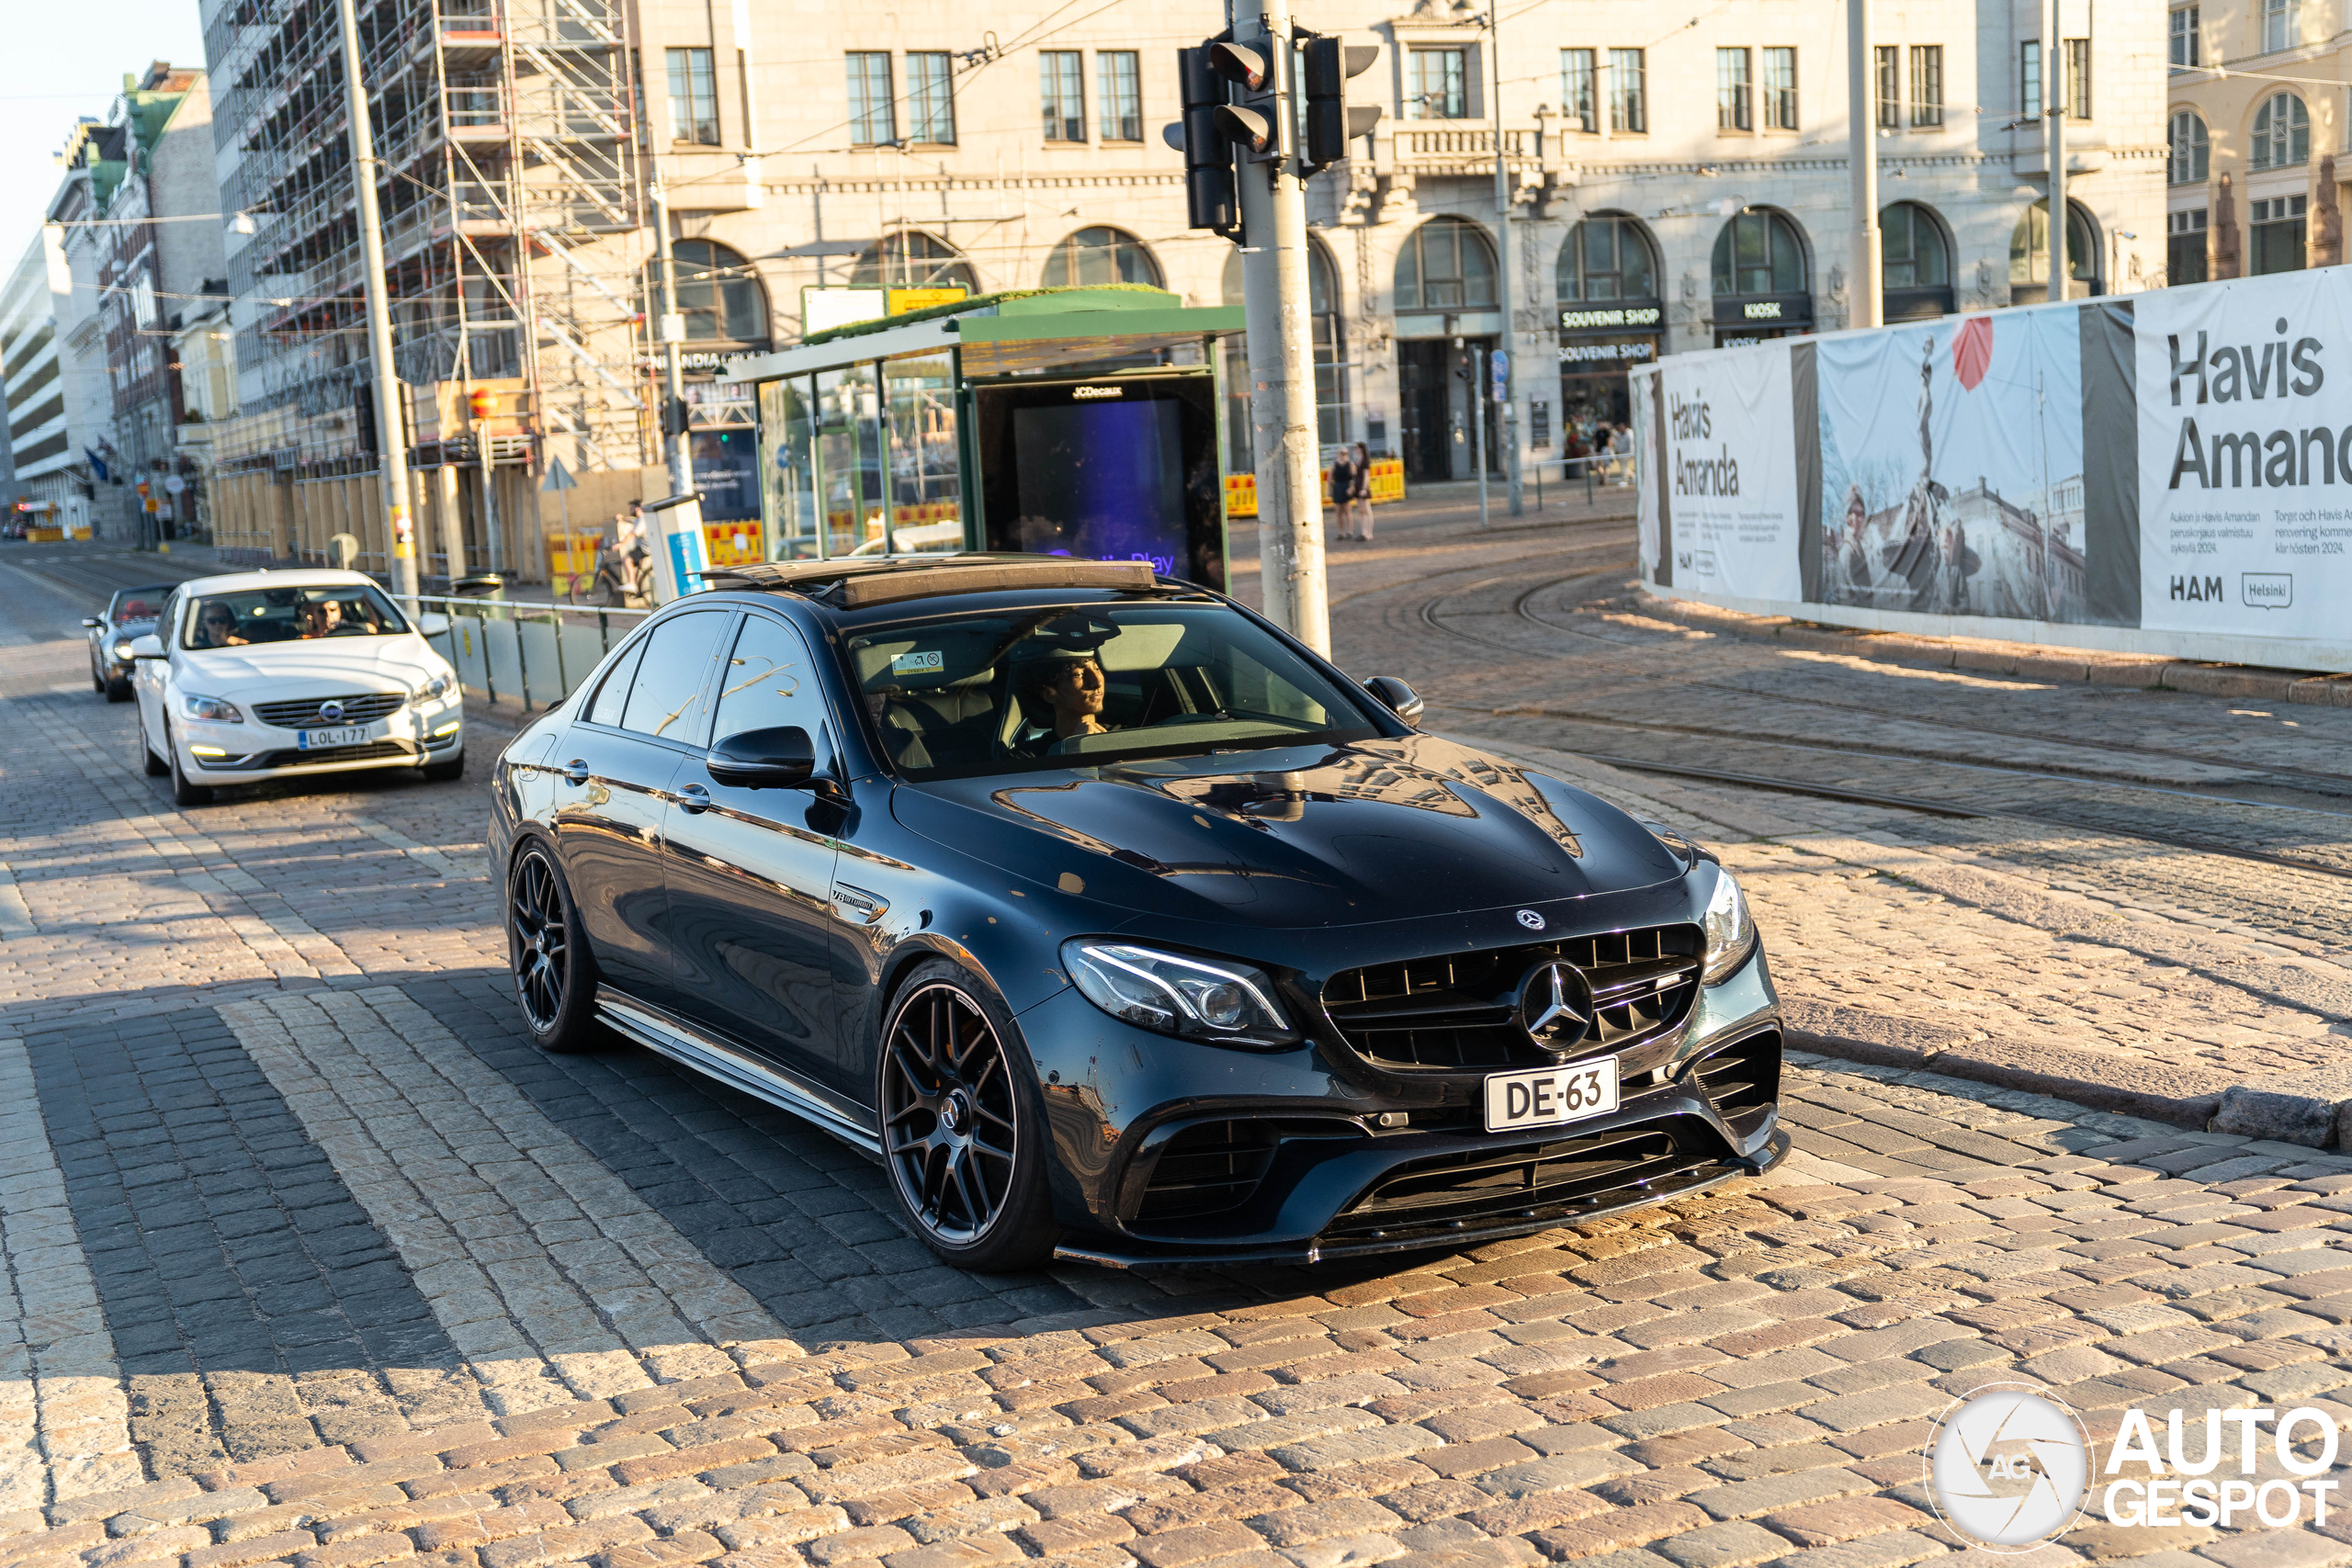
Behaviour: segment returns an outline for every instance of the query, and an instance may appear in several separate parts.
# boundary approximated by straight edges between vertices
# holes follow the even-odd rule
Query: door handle
[[[712,803],[707,789],[699,784],[693,784],[684,786],[681,791],[680,808],[689,814],[698,814],[707,809]]]
[[[590,776],[590,769],[584,760],[575,759],[564,765],[560,771],[564,778],[572,785],[579,786],[586,784]]]

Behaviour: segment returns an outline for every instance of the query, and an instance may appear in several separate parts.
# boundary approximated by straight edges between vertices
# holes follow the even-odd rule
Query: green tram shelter
[[[763,537],[712,551],[712,566],[924,551],[1013,550],[1100,559],[1148,559],[1159,570],[1222,590],[1227,582],[1220,381],[1215,339],[1244,329],[1241,307],[1191,308],[1162,289],[1120,285],[990,295],[816,334],[800,346],[732,361],[721,378],[755,384]]]

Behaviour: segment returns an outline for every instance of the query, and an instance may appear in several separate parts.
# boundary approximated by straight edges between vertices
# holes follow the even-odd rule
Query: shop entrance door
[[[1453,478],[1452,435],[1453,362],[1455,356],[1449,339],[1403,340],[1397,344],[1400,378],[1401,449],[1408,481],[1444,480]]]

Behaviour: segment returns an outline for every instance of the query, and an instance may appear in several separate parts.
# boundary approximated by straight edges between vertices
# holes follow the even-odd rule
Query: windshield
[[[154,619],[172,591],[170,584],[120,590],[113,602],[109,614],[111,624],[117,626],[139,621]]]
[[[183,646],[191,650],[319,638],[398,635],[411,629],[397,610],[372,584],[340,584],[269,588],[209,595],[195,602],[187,618]]]
[[[1368,738],[1379,732],[1358,704],[1253,622],[1222,605],[1151,603],[939,616],[861,633],[846,643],[854,671],[888,756],[912,779],[1085,766],[1128,756],[1228,749],[1244,750]]]

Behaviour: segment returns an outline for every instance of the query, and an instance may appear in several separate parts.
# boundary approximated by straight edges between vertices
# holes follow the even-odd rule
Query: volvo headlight
[[[1703,982],[1712,986],[1726,978],[1745,963],[1756,945],[1756,930],[1740,889],[1728,868],[1710,863],[1707,868],[1712,871],[1715,880],[1702,921],[1705,941]]]
[[[1212,961],[1140,946],[1101,941],[1071,940],[1060,949],[1066,969],[1083,994],[1101,1010],[1129,1023],[1170,1035],[1219,1043],[1265,1046],[1292,1043],[1297,1037],[1273,997],[1273,987],[1262,970],[1227,960]]]
[[[190,694],[182,695],[183,712],[190,718],[222,723],[240,724],[243,722],[240,710],[232,703],[215,697]]]
[[[420,704],[442,697],[449,691],[454,683],[452,678],[446,673],[434,677],[420,686],[415,694],[415,701]]]

